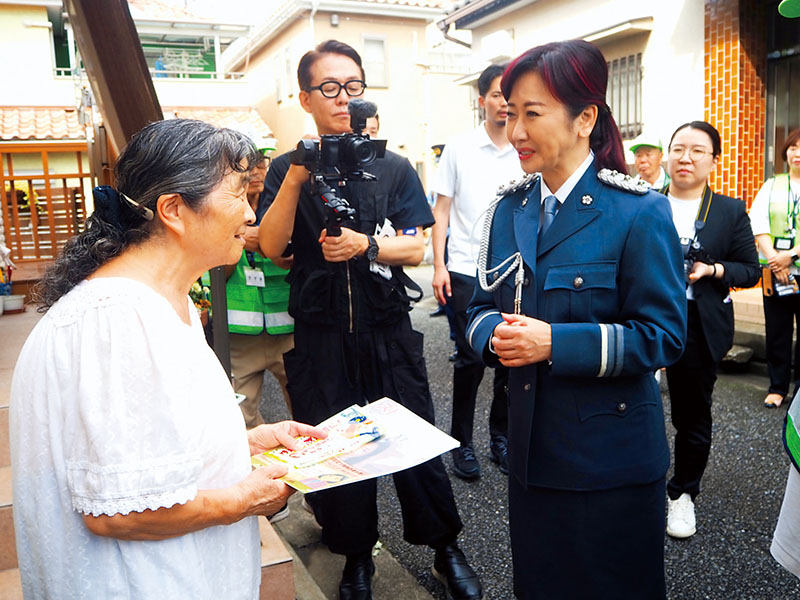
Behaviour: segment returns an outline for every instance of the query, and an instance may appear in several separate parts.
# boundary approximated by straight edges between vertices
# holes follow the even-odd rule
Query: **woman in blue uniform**
[[[665,598],[663,551],[665,477],[669,459],[660,394],[651,372],[678,359],[684,345],[686,314],[681,252],[666,198],[616,172],[625,170],[621,138],[606,103],[607,65],[602,53],[592,44],[576,40],[535,47],[517,58],[503,75],[502,90],[509,104],[507,132],[528,178],[509,188],[490,213],[490,231],[479,256],[479,284],[471,305],[468,339],[488,363],[509,366],[510,515],[515,595],[523,599],[620,598]]]

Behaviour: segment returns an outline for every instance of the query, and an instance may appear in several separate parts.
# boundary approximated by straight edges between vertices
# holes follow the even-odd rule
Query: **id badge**
[[[794,237],[774,237],[774,249],[782,251],[789,250],[794,247]]]
[[[245,278],[245,282],[247,286],[259,287],[261,288],[265,287],[265,278],[263,272],[249,267],[244,267]]]

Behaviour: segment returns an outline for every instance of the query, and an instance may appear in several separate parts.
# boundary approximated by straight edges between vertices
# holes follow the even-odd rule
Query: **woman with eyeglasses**
[[[733,306],[729,292],[731,287],[751,287],[758,282],[760,272],[752,233],[744,202],[712,191],[708,184],[708,177],[718,164],[721,148],[720,134],[712,125],[701,120],[681,125],[674,133],[668,149],[668,173],[672,181],[661,191],[667,195],[673,212],[673,221],[683,246],[688,318],[686,347],[680,360],[666,369],[670,397],[672,423],[676,427],[674,473],[667,485],[668,503],[667,534],[677,538],[691,537],[696,531],[694,501],[700,491],[700,483],[710,451],[712,427],[711,403],[718,364],[733,344],[734,328]]]
[[[770,384],[764,404],[767,408],[780,407],[789,390],[792,366],[792,349],[794,321],[800,326],[800,296],[796,279],[800,270],[800,242],[796,238],[800,205],[800,128],[790,132],[783,144],[781,156],[788,165],[789,172],[774,176],[765,182],[754,199],[750,212],[751,225],[758,245],[760,262],[768,271],[765,281],[771,278],[772,286],[765,285],[764,307],[766,342],[766,352]],[[796,344],[794,354],[795,385],[790,398],[800,389],[800,344]]]

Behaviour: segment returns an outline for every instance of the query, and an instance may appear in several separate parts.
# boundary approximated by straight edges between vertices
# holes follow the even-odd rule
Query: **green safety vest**
[[[789,218],[789,200],[788,196],[789,184],[789,174],[780,174],[773,177],[769,201],[769,214],[770,232],[773,242],[776,237],[787,237],[786,228]],[[767,260],[759,249],[759,262],[763,265],[769,264]],[[779,190],[786,190],[788,195],[784,196]],[[800,267],[800,262],[796,262],[795,265]]]
[[[262,333],[265,329],[270,334],[279,334],[292,333],[294,329],[294,321],[288,312],[289,291],[290,285],[285,280],[288,271],[278,267],[270,260],[257,253],[253,253],[255,269],[264,273],[264,288],[246,284],[245,268],[251,268],[244,251],[226,285],[228,325],[231,333],[255,335]]]

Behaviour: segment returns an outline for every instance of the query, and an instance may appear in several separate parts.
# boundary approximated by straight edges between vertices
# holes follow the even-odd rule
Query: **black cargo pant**
[[[284,356],[294,420],[315,424],[354,404],[364,404],[387,396],[433,424],[434,412],[423,354],[423,335],[412,329],[409,317],[405,315],[397,324],[352,334],[299,321],[295,322],[295,348]],[[396,473],[393,477],[402,512],[405,539],[410,543],[435,547],[454,541],[462,528],[449,479],[441,460],[437,457],[416,467]],[[306,495],[322,530],[322,540],[332,552],[347,555],[368,551],[378,539],[378,519],[376,499],[376,480],[372,479]]]

